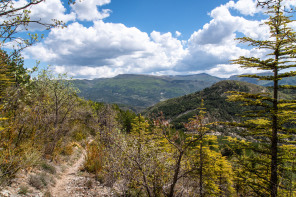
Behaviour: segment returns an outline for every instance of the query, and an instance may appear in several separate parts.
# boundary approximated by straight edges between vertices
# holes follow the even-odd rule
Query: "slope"
[[[149,108],[142,113],[146,116],[153,117],[162,112],[166,119],[170,120],[173,125],[177,128],[183,128],[183,122],[187,122],[189,118],[193,117],[197,112],[197,108],[200,107],[201,101],[203,98],[206,110],[208,113],[208,118],[212,121],[231,121],[236,120],[237,122],[240,118],[235,115],[240,113],[242,107],[237,103],[231,103],[226,100],[228,94],[225,92],[232,91],[239,91],[257,93],[268,93],[269,91],[266,87],[260,86],[253,84],[245,82],[240,81],[224,80],[226,81],[221,81],[201,91],[190,94],[180,97],[167,100],[168,101],[161,102]]]
[[[90,100],[109,103],[115,103],[121,105],[131,106],[132,109],[136,111],[140,111],[161,101],[198,91],[210,86],[223,79],[205,74],[190,75],[184,76],[162,76],[140,75],[119,75],[113,78],[98,79],[90,80],[75,80],[74,83],[81,91],[80,96]]]

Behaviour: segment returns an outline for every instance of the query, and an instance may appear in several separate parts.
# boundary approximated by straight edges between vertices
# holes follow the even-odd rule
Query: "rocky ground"
[[[48,163],[47,165],[51,167],[40,169],[34,169],[30,171],[20,171],[10,185],[0,189],[0,196],[7,197],[20,197],[24,196],[37,197],[90,197],[100,196],[104,197],[111,196],[118,196],[116,189],[116,185],[112,188],[104,186],[99,182],[95,180],[94,176],[80,170],[85,160],[85,150],[80,148],[76,147],[74,152],[66,163],[62,164],[58,164]]]

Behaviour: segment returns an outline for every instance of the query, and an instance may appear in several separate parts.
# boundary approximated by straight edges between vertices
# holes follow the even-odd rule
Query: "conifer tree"
[[[264,49],[269,52],[264,59],[252,57],[241,57],[233,61],[234,64],[239,64],[246,68],[256,68],[259,70],[269,71],[273,74],[267,76],[257,75],[242,75],[242,77],[249,77],[272,82],[271,89],[271,93],[254,94],[241,92],[233,92],[229,99],[232,101],[239,101],[246,105],[255,106],[254,110],[245,112],[244,116],[248,119],[242,123],[237,123],[233,125],[245,128],[242,133],[244,138],[250,139],[251,142],[248,147],[251,152],[248,159],[249,168],[256,180],[251,187],[259,195],[268,195],[273,197],[278,196],[280,183],[279,184],[280,169],[283,170],[282,166],[286,162],[283,155],[283,144],[294,143],[292,141],[295,130],[291,124],[292,119],[295,118],[296,100],[288,100],[280,97],[279,91],[285,89],[296,89],[296,86],[290,85],[285,85],[281,84],[281,80],[287,77],[296,76],[296,71],[286,71],[296,67],[295,60],[296,49],[295,42],[296,34],[289,25],[292,21],[290,16],[287,16],[288,13],[283,10],[282,0],[271,0],[264,4],[268,9],[267,13],[270,18],[264,23],[269,26],[270,39],[266,40],[257,40],[247,37],[240,38],[239,40],[259,49]],[[282,191],[284,187],[281,186]]]
[[[221,154],[218,150],[218,145],[217,136],[211,134],[210,126],[215,123],[208,123],[206,116],[206,108],[204,108],[204,103],[202,99],[201,105],[198,109],[199,113],[192,118],[189,119],[189,122],[185,124],[185,128],[190,132],[187,133],[188,143],[192,142],[192,138],[193,136],[199,140],[194,142],[190,150],[191,161],[191,176],[192,180],[198,182],[198,193],[200,197],[207,196],[230,196],[233,194],[232,181],[232,172],[230,163]],[[198,179],[194,178],[198,176]]]

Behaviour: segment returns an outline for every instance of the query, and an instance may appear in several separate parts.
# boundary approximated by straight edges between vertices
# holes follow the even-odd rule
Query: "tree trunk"
[[[173,197],[174,195],[174,189],[176,184],[178,180],[179,173],[180,171],[182,158],[184,153],[182,150],[179,154],[178,159],[177,161],[175,170],[174,175],[173,181],[171,185],[170,190],[168,197]]]
[[[278,120],[278,69],[277,65],[275,65],[274,70],[274,81],[273,92],[274,90],[273,99],[273,104],[272,108],[273,112],[272,119],[272,127],[271,146],[271,170],[270,185],[270,189],[271,197],[277,197],[278,181],[277,173],[278,169]],[[276,63],[279,59],[279,53],[277,49],[275,52],[275,57]]]
[[[203,156],[202,149],[203,147],[202,142],[203,142],[201,139],[200,148],[200,158],[199,173],[199,180],[200,190],[199,194],[200,192],[200,197],[201,197],[205,196],[203,194]]]

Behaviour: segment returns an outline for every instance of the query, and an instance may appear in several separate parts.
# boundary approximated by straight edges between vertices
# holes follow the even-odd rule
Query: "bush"
[[[0,185],[4,183],[4,184],[9,182],[15,175],[16,172],[20,169],[24,169],[33,167],[39,165],[41,160],[41,155],[39,151],[33,147],[28,143],[29,144],[23,144],[18,147],[14,148],[13,149],[11,144],[5,146],[4,147],[2,143],[2,149],[0,143]]]
[[[31,175],[29,179],[29,184],[39,190],[43,188],[48,185],[49,181],[50,183],[49,177],[46,173],[42,173],[42,174],[35,175]]]
[[[84,168],[87,172],[92,173],[94,173],[96,176],[97,177],[99,172],[102,170],[103,162],[102,163],[103,152],[97,143],[93,142],[91,144],[87,145],[87,151],[86,160],[84,164]]]
[[[89,189],[93,188],[93,183],[91,179],[87,179],[85,183],[85,186]]]
[[[44,197],[52,197],[51,193],[49,192],[51,191],[47,191],[44,193]]]
[[[80,131],[74,131],[73,134],[72,134],[75,141],[80,141],[84,139],[86,139],[87,135],[86,137],[86,133],[83,132],[79,130]]]
[[[28,186],[25,185],[21,185],[19,189],[18,194],[22,195],[26,195],[29,191],[29,190]]]
[[[56,168],[52,165],[46,162],[45,162],[41,164],[42,169],[52,174],[56,174]]]
[[[61,153],[62,154],[68,156],[73,154],[73,147],[71,143],[69,144],[68,144],[62,148]]]
[[[29,179],[29,184],[39,190],[43,188],[45,186],[44,183],[41,178],[40,175],[31,175]]]

